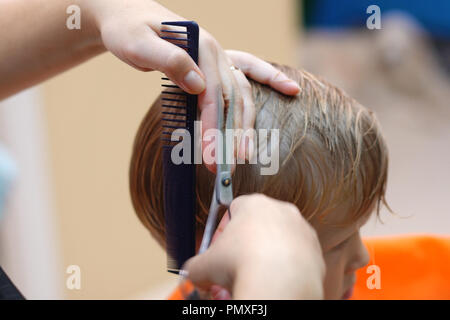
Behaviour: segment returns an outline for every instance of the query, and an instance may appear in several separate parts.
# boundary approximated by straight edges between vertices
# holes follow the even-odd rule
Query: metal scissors
[[[214,189],[209,211],[208,217],[199,251],[200,254],[207,250],[210,244],[213,235],[215,231],[215,227],[218,213],[222,207],[228,208],[233,200],[232,183],[231,170],[232,172],[232,165],[229,155],[234,155],[234,150],[233,143],[229,144],[228,133],[233,129],[234,119],[234,92],[231,93],[231,98],[228,102],[228,106],[224,106],[221,89],[218,89],[218,104],[217,127],[220,131],[221,135],[216,141],[216,147],[215,151],[216,157],[216,165],[217,171]],[[229,210],[228,211],[231,220],[231,214]],[[230,157],[233,162],[234,157]]]

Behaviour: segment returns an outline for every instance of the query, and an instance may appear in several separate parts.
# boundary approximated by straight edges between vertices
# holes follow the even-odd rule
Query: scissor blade
[[[234,148],[233,141],[234,137],[233,133],[234,113],[234,99],[235,95],[233,90],[227,107],[224,107],[221,90],[219,90],[218,99],[218,121],[217,126],[221,131],[221,139],[218,140],[221,145],[217,146],[218,155],[217,160],[217,172],[215,188],[216,188],[216,194],[218,203],[228,207],[233,199],[231,173],[232,163],[234,160]]]

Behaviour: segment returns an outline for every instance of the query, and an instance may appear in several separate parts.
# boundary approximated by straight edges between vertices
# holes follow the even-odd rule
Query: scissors
[[[207,250],[211,242],[212,237],[214,233],[218,213],[223,207],[228,209],[233,199],[231,170],[233,169],[228,156],[234,152],[233,144],[229,144],[230,141],[227,138],[229,131],[233,129],[234,119],[234,94],[233,90],[227,107],[224,107],[221,90],[219,88],[218,93],[218,118],[217,127],[220,131],[221,135],[216,141],[216,165],[217,171],[214,189],[209,211],[208,217],[199,251],[200,254]],[[230,210],[227,211],[231,220]]]

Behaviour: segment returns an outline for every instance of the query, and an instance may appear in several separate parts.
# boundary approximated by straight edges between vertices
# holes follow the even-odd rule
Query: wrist
[[[97,50],[101,49],[105,50],[102,39],[101,34],[99,21],[98,17],[95,13],[94,7],[95,8],[94,4],[97,0],[78,0],[74,1],[72,0],[71,3],[74,3],[80,7],[81,13],[81,26],[82,46],[90,48]]]

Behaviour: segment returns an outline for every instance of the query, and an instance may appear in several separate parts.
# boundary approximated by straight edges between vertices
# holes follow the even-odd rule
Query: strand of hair
[[[163,128],[174,129],[186,129],[186,127],[175,126],[169,125],[162,125]]]

